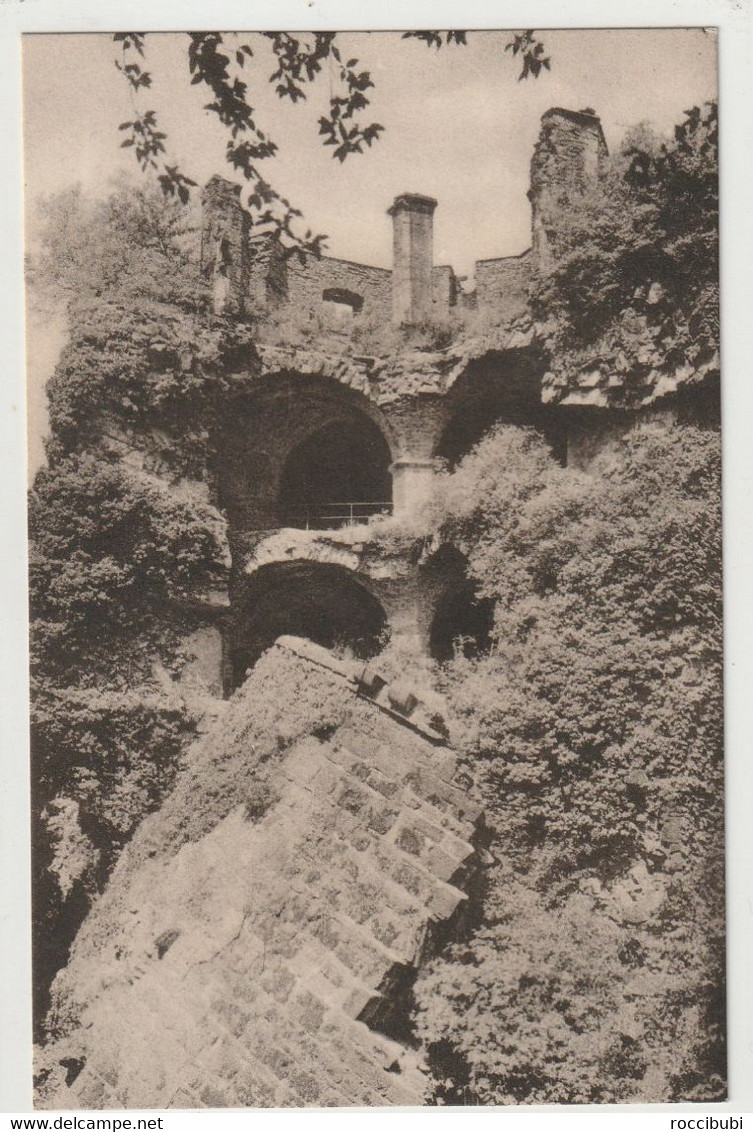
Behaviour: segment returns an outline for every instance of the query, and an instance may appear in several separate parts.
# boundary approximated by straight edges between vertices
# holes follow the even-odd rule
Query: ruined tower
[[[531,186],[529,192],[532,208],[532,251],[541,269],[545,270],[551,261],[553,246],[556,242],[558,221],[566,214],[568,203],[596,180],[608,152],[599,117],[590,108],[578,112],[556,107],[542,114],[541,130],[531,161]]]
[[[388,213],[393,219],[393,272],[392,283],[393,319],[397,325],[416,325],[431,315],[433,296],[433,214],[438,202],[433,198],[417,194],[405,193],[397,196]]]

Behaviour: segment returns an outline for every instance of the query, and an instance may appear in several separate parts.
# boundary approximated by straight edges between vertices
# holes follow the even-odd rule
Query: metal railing
[[[354,526],[367,521],[373,516],[392,514],[393,506],[392,501],[370,501],[366,502],[344,501],[323,504],[320,508],[314,508],[286,511],[281,514],[281,525],[308,530],[318,530],[335,529]]]

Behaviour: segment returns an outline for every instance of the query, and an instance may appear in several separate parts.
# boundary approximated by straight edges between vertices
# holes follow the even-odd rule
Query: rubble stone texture
[[[38,1055],[39,1105],[52,1109],[421,1104],[426,1090],[420,1054],[410,1047],[406,994],[418,966],[462,917],[474,856],[475,809],[452,753],[409,687],[384,687],[377,674],[360,675],[311,642],[282,638],[258,658],[246,636],[263,636],[253,620],[266,600],[287,610],[291,593],[321,591],[324,611],[380,609],[394,639],[426,652],[441,596],[457,579],[457,565],[427,567],[397,549],[375,555],[364,525],[310,530],[282,507],[286,473],[300,447],[319,433],[380,437],[392,499],[371,495],[373,523],[390,501],[398,521],[423,513],[435,472],[469,449],[495,420],[535,427],[558,444],[568,465],[585,469],[619,443],[640,413],[672,414],[673,395],[718,373],[718,359],[667,375],[647,355],[640,390],[627,394],[621,359],[593,357],[568,378],[545,372],[540,333],[526,305],[531,273],[545,268],[566,196],[595,174],[606,148],[597,116],[555,108],[547,112],[531,164],[532,249],[519,256],[480,261],[472,305],[450,267],[432,265],[432,199],[404,193],[393,205],[395,271],[324,257],[301,265],[252,232],[235,187],[216,177],[204,189],[201,264],[225,328],[205,331],[196,344],[173,315],[142,328],[151,366],[191,374],[223,354],[223,379],[235,393],[217,467],[217,512],[233,557],[227,594],[196,596],[207,622],[189,641],[193,657],[181,687],[215,721],[190,752],[172,794],[144,821],[77,936],[69,963],[54,982],[49,1026],[55,1037]],[[257,341],[252,320],[288,310],[308,318],[324,302],[332,315],[419,324],[471,305],[499,317],[442,349],[401,348],[378,355]],[[634,876],[616,911],[640,922],[663,898]],[[109,440],[143,476],[161,474],[151,450],[118,433]],[[198,492],[208,485],[182,482],[169,490]],[[306,627],[280,629],[268,618],[269,638]],[[218,696],[241,684],[227,705]]]
[[[426,1080],[419,1055],[405,1042],[405,992],[418,965],[436,944],[440,927],[461,914],[474,857],[473,836],[479,813],[458,776],[457,760],[408,688],[384,686],[375,671],[359,672],[299,638],[281,638],[190,756],[187,768],[160,813],[148,818],[123,856],[104,896],[94,907],[54,988],[58,1023],[65,1035],[43,1051],[40,1104],[47,1108],[408,1105],[422,1104]],[[296,702],[260,727],[259,712],[272,672],[293,689],[300,684],[334,722],[296,735]]]

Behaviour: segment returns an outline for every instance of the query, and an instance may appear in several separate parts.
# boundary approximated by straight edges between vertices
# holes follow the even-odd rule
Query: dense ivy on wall
[[[627,403],[639,404],[658,384],[664,393],[718,371],[718,127],[716,103],[690,109],[666,142],[642,126],[629,131],[619,152],[605,161],[599,177],[580,192],[571,192],[558,213],[551,268],[534,279],[531,307],[550,358],[553,387],[564,392],[578,384],[578,373],[592,375],[586,386],[594,389],[600,372],[613,397],[618,389]]]
[[[445,534],[463,544],[482,593],[496,600],[496,638],[492,655],[472,661],[459,659],[445,671],[445,684],[487,808],[491,858],[480,920],[467,941],[455,945],[418,980],[419,1030],[435,1063],[437,1100],[446,1103],[585,1102],[712,1099],[724,1092],[720,449],[718,433],[663,423],[637,427],[587,475],[556,466],[535,434],[503,427],[482,442],[447,484]]]
[[[464,553],[476,595],[496,605],[490,654],[434,668],[487,814],[487,860],[473,928],[418,978],[416,1024],[431,1063],[434,1099],[440,1103],[710,1100],[723,1093],[721,658],[719,438],[713,431],[663,422],[642,425],[605,453],[588,475],[559,467],[538,435],[523,428],[497,428],[440,486],[436,510],[408,528],[374,524],[375,555],[449,544]],[[39,1001],[87,907],[141,818],[160,804],[198,722],[175,687],[186,639],[199,625],[191,599],[226,580],[228,539],[215,485],[215,454],[255,374],[258,327],[213,314],[198,268],[196,225],[187,208],[123,186],[102,204],[89,205],[75,192],[47,207],[49,221],[31,270],[37,295],[66,306],[71,334],[49,388],[51,432],[47,466],[36,477],[30,501],[36,939]],[[713,361],[717,340],[715,108],[690,113],[669,143],[636,132],[595,187],[570,203],[549,274],[537,279],[532,298],[539,342],[547,352],[555,390],[566,390],[595,368],[639,405],[658,374],[690,382]],[[267,333],[286,334],[284,317]]]

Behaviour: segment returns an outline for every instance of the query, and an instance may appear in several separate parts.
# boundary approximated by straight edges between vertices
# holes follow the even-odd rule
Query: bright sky
[[[304,214],[308,227],[327,234],[329,254],[390,267],[391,232],[386,210],[397,193],[408,191],[436,196],[435,263],[450,263],[460,274],[472,274],[474,260],[524,251],[530,244],[529,164],[542,113],[550,107],[594,108],[600,115],[609,147],[615,149],[626,129],[642,120],[667,133],[687,108],[716,96],[716,36],[698,29],[542,31],[552,68],[536,80],[517,81],[519,65],[504,48],[509,32],[472,32],[467,47],[445,47],[438,53],[417,41],[403,41],[398,33],[343,34],[343,57],[357,56],[376,84],[367,118],[384,124],[386,131],[371,150],[340,165],[320,143],[316,124],[330,94],[330,75],[322,75],[304,103],[294,106],[279,101],[267,80],[272,68],[268,44],[259,40],[245,74],[259,125],[279,143],[280,154],[265,163],[265,174]],[[114,66],[115,48],[109,35],[46,34],[24,36],[25,178],[28,204],[78,182],[94,194],[104,194],[114,173],[136,168],[132,151],[120,149],[119,123],[132,116],[128,87]],[[225,135],[213,115],[202,109],[209,95],[188,82],[185,35],[149,34],[146,51],[154,85],[140,96],[142,107],[156,109],[160,126],[168,135],[169,157],[200,185],[216,172],[229,174],[224,158]],[[45,384],[62,341],[61,329],[30,323],[29,340],[31,465],[40,463]]]
[[[328,233],[330,253],[389,267],[391,244],[387,209],[397,192],[412,191],[437,196],[435,259],[468,273],[475,259],[520,252],[529,244],[528,167],[542,112],[555,104],[574,109],[591,106],[600,114],[608,144],[614,148],[628,126],[646,119],[662,132],[670,129],[686,108],[716,95],[716,39],[699,29],[541,32],[553,66],[538,79],[517,83],[518,62],[503,50],[507,32],[473,32],[466,47],[443,48],[439,53],[394,33],[348,34],[343,37],[343,54],[357,56],[374,77],[373,118],[387,129],[373,149],[340,165],[319,142],[316,121],[329,94],[329,76],[323,75],[304,103],[293,106],[279,102],[268,82],[270,55],[264,42],[246,69],[259,122],[279,142],[281,154],[265,163],[269,179],[302,208],[311,228]],[[118,123],[132,116],[128,90],[113,64],[113,43],[107,35],[49,35],[25,36],[26,186],[31,198],[59,190],[78,181],[96,193],[104,191],[111,173],[135,165],[131,152],[119,149]],[[154,79],[151,90],[143,93],[144,105],[155,108],[174,155],[188,174],[200,183],[224,168],[224,136],[214,117],[202,109],[208,94],[188,84],[185,35],[149,35],[146,58]]]

